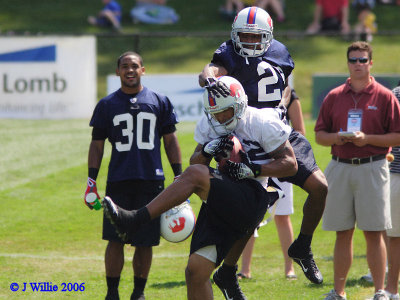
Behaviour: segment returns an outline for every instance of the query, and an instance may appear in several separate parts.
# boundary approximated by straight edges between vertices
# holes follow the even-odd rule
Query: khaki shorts
[[[392,228],[387,230],[387,235],[391,237],[400,237],[400,173],[390,173],[390,190],[391,196],[390,194],[391,204],[390,202],[391,208],[391,212]]]
[[[342,163],[332,160],[326,168],[325,173],[328,183],[328,193],[326,201],[326,205],[323,216],[323,229],[329,231],[342,231],[354,228],[356,223],[358,228],[364,231],[381,231],[391,228],[390,207],[390,185],[388,163],[386,158],[378,161],[357,165]]]

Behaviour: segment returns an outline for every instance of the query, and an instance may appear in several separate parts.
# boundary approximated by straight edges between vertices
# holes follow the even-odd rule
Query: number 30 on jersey
[[[156,117],[153,113],[145,112],[138,112],[136,119],[136,143],[138,149],[151,150],[154,148],[154,133],[156,122]],[[121,126],[122,130],[122,136],[127,138],[127,142],[123,142],[119,141],[115,143],[116,149],[120,152],[126,151],[130,151],[131,149],[134,138],[134,119],[132,115],[128,113],[117,115],[113,118],[113,122],[114,126]],[[149,132],[149,136],[145,142],[143,139],[144,126],[150,126],[145,132]]]

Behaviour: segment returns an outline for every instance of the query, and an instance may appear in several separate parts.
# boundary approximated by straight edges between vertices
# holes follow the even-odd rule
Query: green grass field
[[[106,291],[103,257],[106,243],[101,240],[102,212],[90,211],[83,203],[83,194],[86,187],[87,171],[87,154],[90,138],[89,120],[0,120],[0,299],[103,299]],[[129,19],[129,9],[134,3],[129,0],[120,0],[124,10],[123,35],[111,35],[108,31],[91,27],[86,22],[87,15],[93,14],[101,8],[101,1],[56,1],[52,0],[30,1],[16,0],[10,1],[0,0],[0,34],[32,35],[55,34],[97,34],[98,99],[106,95],[106,75],[114,72],[117,55],[128,50],[137,50],[143,56],[148,74],[163,73],[197,73],[209,62],[213,52],[221,42],[229,38],[230,22],[220,18],[217,11],[223,0],[209,0],[197,1],[171,0],[167,3],[174,7],[181,16],[180,23],[168,26],[132,24]],[[333,287],[332,257],[335,234],[318,228],[313,241],[313,248],[316,260],[324,276],[324,284],[320,286],[310,285],[296,265],[297,281],[285,281],[283,270],[283,260],[275,227],[271,224],[262,228],[255,246],[252,268],[253,279],[242,283],[242,287],[249,300],[270,299],[319,299]],[[304,114],[309,117],[311,110],[312,74],[317,73],[347,73],[345,53],[350,41],[339,37],[286,37],[282,32],[287,30],[304,31],[311,20],[314,0],[286,1],[287,22],[275,25],[275,37],[286,44],[296,64],[294,75],[296,90],[302,101]],[[160,247],[155,247],[153,264],[146,290],[147,299],[186,299],[184,271],[188,255],[190,240],[175,245],[162,240]],[[400,51],[400,36],[378,36],[373,39],[374,57],[373,73],[400,74],[400,67],[397,56]],[[347,285],[348,299],[364,299],[373,294],[373,288],[360,282],[359,278],[367,272],[364,238],[359,230],[354,235],[354,259]],[[11,291],[10,284],[17,283],[22,289],[25,282],[50,282],[62,289],[62,283],[84,283],[85,291],[50,293]],[[400,7],[378,5],[376,11],[379,31],[399,30],[397,21]],[[195,146],[193,135],[194,123],[179,124],[178,135],[182,150],[184,166],[188,165],[189,158]],[[132,288],[131,258],[133,250],[128,246],[125,257],[126,261],[120,284],[121,299],[129,299]],[[318,164],[324,170],[330,158],[329,149],[315,144],[313,131],[314,121],[307,118],[307,136],[312,144]],[[302,208],[306,194],[295,186],[295,213],[292,218],[296,237],[299,232],[302,215]],[[209,36],[197,37],[186,36],[162,38],[151,35],[160,32],[210,32]],[[98,181],[100,193],[104,195],[109,149],[107,147]],[[136,33],[148,33],[136,45],[132,35]],[[201,205],[198,198],[192,196],[191,200],[196,213]],[[172,172],[166,162],[167,184],[172,181]],[[224,299],[219,290],[214,287],[215,299]],[[226,32],[226,36],[213,37],[214,33]],[[351,12],[350,23],[355,24],[355,14]]]
[[[46,121],[0,120],[0,139],[2,143],[0,149],[1,180],[0,185],[0,299],[102,299],[106,291],[103,256],[106,243],[101,240],[101,212],[91,211],[83,204],[82,197],[86,186],[87,170],[86,160],[90,136],[88,120]],[[333,283],[332,257],[334,234],[318,229],[313,240],[314,253],[325,280],[323,286],[314,286],[307,281],[296,265],[296,271],[299,276],[297,281],[287,281],[283,274],[283,260],[275,227],[271,224],[262,228],[255,247],[252,269],[254,279],[242,282],[242,287],[249,299],[320,299],[322,294],[329,291]],[[153,264],[146,291],[147,299],[186,299],[184,271],[189,251],[189,241],[177,244],[169,243],[162,239],[161,245],[155,248]],[[354,262],[350,273],[347,291],[350,299],[363,299],[373,292],[373,288],[365,285],[358,280],[367,270],[365,255],[365,244],[361,232],[356,231],[354,246]],[[84,283],[84,292],[11,292],[10,285],[15,282],[22,287],[24,282],[50,282],[59,286],[63,283]],[[194,123],[183,123],[178,129],[185,168],[195,145],[193,135]],[[132,273],[131,264],[132,248],[128,247],[120,287],[121,299],[128,299],[132,289]],[[295,214],[291,216],[296,236],[299,232],[305,195],[303,191],[295,186]],[[329,160],[329,149],[315,145],[312,131],[313,121],[307,121],[308,136],[313,145],[317,161],[324,169]],[[106,172],[109,157],[107,153],[98,180],[100,194],[104,195]],[[196,213],[201,203],[196,197],[190,197]],[[167,185],[173,180],[171,170],[166,163]],[[223,299],[222,294],[214,287],[215,299]]]

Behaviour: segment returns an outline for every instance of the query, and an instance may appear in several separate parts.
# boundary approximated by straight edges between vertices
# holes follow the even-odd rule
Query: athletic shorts
[[[247,179],[235,181],[223,175],[215,175],[216,177],[210,179],[210,189],[207,201],[202,204],[197,220],[191,243],[190,255],[198,250],[207,246],[216,245],[217,254],[216,265],[220,264],[236,240],[253,232],[254,230],[262,220],[269,206],[273,205],[276,200],[272,199],[260,183],[252,179]]]
[[[364,231],[382,231],[391,228],[390,209],[390,178],[387,159],[376,161],[359,165],[352,165],[331,160],[325,171],[328,184],[328,191],[325,209],[323,215],[323,229],[329,231],[342,231],[354,228],[356,223],[358,228]]]
[[[314,172],[319,169],[315,159],[311,145],[307,139],[303,135],[293,129],[289,137],[289,141],[294,151],[296,158],[298,166],[298,172],[294,176],[288,177],[279,178],[279,181],[284,182],[284,181],[289,182],[303,188],[305,182],[310,175]]]
[[[387,229],[387,235],[390,237],[400,237],[400,173],[390,173],[390,195],[391,203],[390,201],[391,213],[391,217],[392,227],[391,229]]]
[[[138,209],[146,205],[164,189],[164,182],[161,180],[150,181],[140,180],[126,180],[128,181],[112,182],[107,182],[106,195],[110,197],[116,204],[125,209],[129,210]],[[146,224],[127,242],[122,241],[117,234],[113,225],[109,222],[108,218],[103,217],[103,239],[105,240],[118,242],[135,246],[151,247],[159,245],[160,241],[160,218],[157,218]]]

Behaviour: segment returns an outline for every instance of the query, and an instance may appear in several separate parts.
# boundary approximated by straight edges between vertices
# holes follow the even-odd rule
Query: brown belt
[[[386,158],[386,155],[384,154],[379,154],[381,155],[376,155],[368,157],[362,158],[356,158],[348,159],[340,158],[336,156],[332,156],[332,159],[339,162],[344,163],[350,164],[357,165],[368,163],[375,161],[381,160]]]

